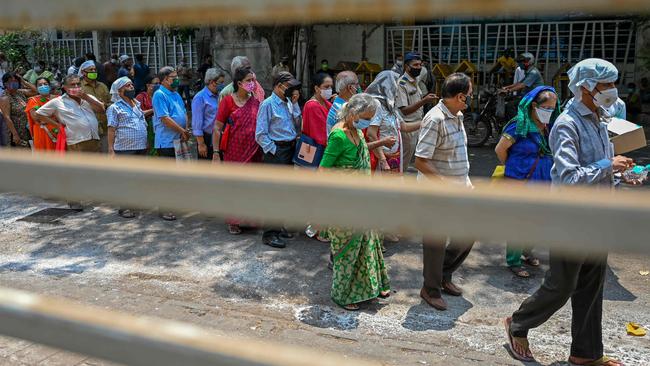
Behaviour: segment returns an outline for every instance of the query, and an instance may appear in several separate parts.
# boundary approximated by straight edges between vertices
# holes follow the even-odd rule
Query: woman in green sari
[[[333,301],[347,310],[359,310],[359,303],[379,297],[384,298],[390,296],[390,284],[381,248],[383,238],[379,230],[356,231],[349,228],[329,228],[329,235],[333,260],[333,281],[331,293]],[[320,165],[321,169],[337,168],[360,174],[371,175],[369,149],[395,144],[393,139],[387,138],[367,144],[359,127],[359,120],[371,120],[380,104],[368,94],[359,94],[352,97],[349,102],[343,105],[338,115],[338,122],[333,128],[328,138],[328,143]]]

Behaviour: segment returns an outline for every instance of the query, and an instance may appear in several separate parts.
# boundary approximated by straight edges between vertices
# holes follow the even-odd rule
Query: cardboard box
[[[612,118],[608,125],[608,129],[610,136],[610,140],[614,146],[614,152],[616,155],[625,153],[648,146],[647,143],[643,127],[631,122],[617,118]]]

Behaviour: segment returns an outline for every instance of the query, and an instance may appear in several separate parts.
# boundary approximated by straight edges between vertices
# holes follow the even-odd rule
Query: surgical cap
[[[119,94],[119,90],[127,84],[132,82],[130,78],[125,76],[124,77],[118,78],[112,85],[110,91],[111,97],[111,101],[115,103],[121,100],[121,98]]]
[[[83,76],[83,74],[82,72],[86,69],[95,66],[95,65],[94,61],[90,60],[88,60],[81,64],[80,68],[79,66],[79,70],[78,74],[79,76]]]
[[[590,58],[579,62],[568,71],[569,83],[568,87],[574,95],[576,100],[580,101],[582,96],[581,87],[585,87],[588,91],[592,91],[598,83],[610,83],[615,82],[618,78],[618,69],[611,63],[602,59]]]

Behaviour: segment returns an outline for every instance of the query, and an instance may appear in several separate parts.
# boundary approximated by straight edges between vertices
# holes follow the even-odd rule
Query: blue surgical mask
[[[50,86],[48,85],[42,85],[38,87],[37,90],[40,95],[49,95],[51,90]]]
[[[354,127],[362,130],[368,128],[370,125],[370,121],[365,119],[359,119],[358,121],[354,122]]]

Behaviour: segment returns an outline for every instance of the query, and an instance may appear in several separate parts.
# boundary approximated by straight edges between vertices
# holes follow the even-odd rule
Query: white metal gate
[[[39,41],[35,46],[35,58],[41,60],[45,60],[51,63],[55,62],[59,64],[60,69],[64,71],[73,64],[74,59],[77,57],[83,57],[87,53],[94,53],[96,49],[93,38],[80,38],[76,39],[59,39]]]
[[[451,24],[449,25],[411,26],[403,27],[386,27],[386,60],[393,62],[398,54],[403,55],[410,51],[415,51],[421,54],[424,60],[434,63],[456,64],[463,60],[468,60],[478,66],[481,60],[482,24]]]
[[[496,61],[499,51],[510,47],[518,54],[524,52],[530,52],[535,55],[546,82],[551,83],[554,75],[561,66],[567,63],[572,65],[583,59],[595,57],[605,59],[615,64],[619,69],[622,81],[634,77],[635,44],[636,40],[635,33],[636,27],[634,22],[625,20],[599,20],[593,21],[518,23],[485,24],[484,63],[490,65]]]
[[[160,36],[134,37],[115,37],[111,38],[111,54],[115,54],[119,55],[126,54],[132,57],[138,54],[144,55],[145,62],[151,69],[156,71],[161,67],[167,65],[176,67],[180,62],[183,57],[187,57],[189,65],[196,69],[199,61],[197,55],[196,47],[194,40],[191,36],[186,39],[176,36],[169,36],[164,35]]]

